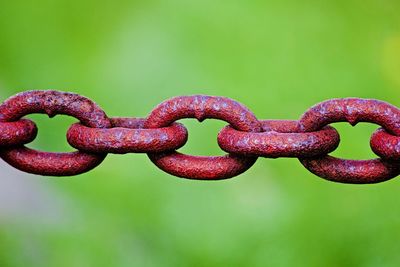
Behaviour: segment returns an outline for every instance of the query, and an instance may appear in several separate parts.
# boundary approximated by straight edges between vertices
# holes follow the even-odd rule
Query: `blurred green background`
[[[227,96],[245,104],[261,119],[297,119],[310,106],[326,99],[350,96],[381,99],[400,106],[400,2],[396,0],[276,1],[153,1],[83,1],[73,0],[43,1],[1,1],[0,5],[0,100],[4,99],[17,92],[32,89],[54,89],[77,92],[94,100],[111,116],[145,116],[161,101],[177,95],[204,94]],[[307,171],[294,159],[259,159],[255,166],[244,174],[231,180],[212,182],[191,181],[175,178],[159,170],[143,155],[108,156],[103,164],[91,172],[77,177],[65,178],[46,178],[24,174],[2,164],[0,175],[0,266],[75,266],[400,266],[400,230],[399,179],[376,185],[362,186],[336,184],[318,178]],[[201,155],[222,155],[216,143],[216,135],[225,122],[208,120],[200,124],[194,120],[183,120],[190,133],[189,143],[180,151]],[[39,135],[31,147],[52,151],[71,151],[65,139],[65,133],[74,119],[62,116],[50,120],[43,115],[31,115],[40,128]],[[340,123],[335,125],[340,131],[342,139],[341,146],[333,155],[357,159],[374,157],[368,145],[370,135],[377,126],[364,123],[355,127]]]

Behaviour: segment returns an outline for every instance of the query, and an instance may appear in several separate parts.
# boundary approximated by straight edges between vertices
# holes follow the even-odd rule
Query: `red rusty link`
[[[327,126],[318,131],[313,132],[301,133],[297,133],[298,122],[285,120],[265,120],[261,122],[263,131],[258,133],[238,131],[230,126],[226,126],[218,135],[218,142],[220,147],[225,151],[231,153],[260,156],[269,158],[288,157],[311,157],[319,155],[324,155],[336,149],[339,144],[340,140],[339,134],[334,128]]]
[[[380,157],[388,160],[399,161],[400,161],[400,137],[398,136],[393,135],[389,133],[385,130],[385,129],[381,128],[377,130],[376,130],[372,136],[370,142],[371,147],[375,154],[376,154]]]
[[[348,122],[353,126],[360,122],[369,122],[378,124],[382,126],[392,134],[400,135],[400,110],[393,106],[383,101],[365,99],[347,98],[329,100],[316,105],[307,111],[302,117],[299,122],[299,131],[304,132],[317,131],[329,123],[338,122]],[[299,161],[309,170],[315,174],[329,180],[345,183],[375,183],[384,181],[394,177],[400,174],[400,163],[381,159],[359,161],[339,159],[327,156],[309,159],[304,158]]]
[[[257,159],[253,157],[246,157],[233,155],[231,154],[223,156],[191,156],[176,152],[166,153],[158,153],[149,155],[150,159],[156,166],[172,175],[183,178],[203,180],[220,180],[236,176],[244,172],[252,166]]]
[[[400,174],[400,165],[382,159],[364,160],[345,160],[326,155],[325,157],[312,159],[300,159],[301,163],[309,170],[316,175],[331,181],[342,183],[359,184],[369,184],[382,182],[394,178]]]
[[[145,119],[133,118],[110,118],[113,128],[105,129],[87,127],[79,123],[72,125],[67,134],[67,139],[70,145],[79,150],[95,153],[113,153],[117,154],[134,153],[149,153],[160,152],[178,149],[186,143],[188,136],[187,130],[182,124],[174,123],[167,127],[152,129],[143,129],[144,125]]]
[[[22,119],[14,122],[0,122],[0,148],[3,147],[16,146],[28,143],[32,141],[36,138],[37,132],[37,127],[35,123],[26,119]]]
[[[84,97],[70,93],[54,91],[28,91],[14,96],[5,101],[0,107],[0,121],[15,121],[26,115],[33,113],[45,113],[52,117],[59,114],[69,115],[77,118],[85,125],[90,127],[103,128],[111,127],[111,123],[104,112],[92,101]],[[42,175],[63,176],[67,176],[79,174],[90,170],[102,162],[106,155],[104,154],[91,154],[82,152],[68,153],[52,153],[36,151],[21,146],[16,148],[4,149],[0,151],[0,157],[16,168],[26,172]]]
[[[173,98],[162,103],[155,108],[148,117],[145,123],[145,128],[156,128],[165,127],[178,120],[184,118],[197,118],[200,122],[207,118],[221,119],[229,123],[235,128],[242,131],[261,132],[261,127],[260,123],[256,118],[253,113],[240,103],[228,98],[198,95],[193,96],[185,96]],[[184,155],[175,151],[164,153],[148,153],[149,157],[155,165],[166,172],[176,176],[192,179],[211,180],[226,179],[237,175],[243,172],[252,166],[258,158],[245,156],[231,155],[216,157],[209,157]]]
[[[90,171],[101,163],[107,154],[93,154],[80,152],[60,153],[51,153],[38,151],[22,146],[23,147],[12,148],[8,148],[0,150],[0,155],[2,159],[12,166],[24,172],[46,176],[71,176],[81,174]]]
[[[148,153],[149,158],[161,169],[173,175],[191,179],[214,180],[229,178],[244,172],[254,164],[258,156],[269,157],[297,157],[305,167],[316,175],[335,182],[361,184],[383,182],[400,174],[400,110],[394,106],[377,100],[350,98],[329,100],[316,105],[303,114],[299,121],[258,121],[254,114],[243,105],[229,98],[197,95],[172,98],[162,103],[154,109],[146,119],[124,118],[109,119],[104,112],[92,101],[76,94],[54,91],[29,91],[10,98],[0,105],[0,157],[13,166],[23,171],[41,175],[66,176],[79,174],[91,170],[103,161],[107,153]],[[60,114],[76,117],[81,122],[71,126],[67,135],[68,142],[80,151],[70,153],[51,153],[38,151],[27,148],[22,145],[31,142],[36,136],[38,127],[31,121],[20,118],[31,113],[46,113],[51,117]],[[200,122],[208,118],[220,119],[230,123],[218,134],[218,142],[221,148],[232,154],[219,157],[205,157],[185,155],[174,151],[187,143],[187,129],[176,121],[184,118],[197,118]],[[335,122],[348,122],[354,126],[359,122],[370,122],[383,126],[372,135],[370,143],[372,150],[382,158],[370,160],[345,160],[326,155],[337,147],[340,139],[336,130],[328,125]]]
[[[229,98],[223,97],[200,95],[194,95],[192,96],[185,96],[175,97],[165,101],[158,105],[149,115],[145,123],[145,128],[157,128],[169,126],[172,123],[180,119],[189,118],[196,118],[200,123],[206,119],[220,119],[226,121],[236,129],[249,132],[261,132],[261,125],[253,113],[246,107],[240,103]]]
[[[349,122],[353,127],[359,122],[369,122],[377,124],[381,126],[394,135],[400,136],[400,110],[396,107],[388,103],[379,100],[354,98],[344,98],[342,99],[334,99],[325,101],[315,105],[306,112],[304,113],[299,122],[299,130],[302,132],[309,132],[319,130],[323,127],[331,123],[340,122]]]

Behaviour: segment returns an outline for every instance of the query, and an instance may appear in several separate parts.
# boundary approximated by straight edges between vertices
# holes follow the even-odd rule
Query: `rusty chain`
[[[160,104],[145,118],[109,118],[99,106],[87,98],[76,94],[51,90],[47,91],[27,91],[11,97],[0,105],[0,157],[15,168],[25,172],[47,176],[71,176],[87,172],[100,164],[108,154],[145,153],[156,166],[166,172],[179,177],[203,180],[216,180],[234,177],[248,170],[256,161],[258,157],[274,158],[285,157],[298,158],[305,168],[320,177],[340,183],[366,184],[382,182],[398,176],[400,172],[400,109],[387,103],[377,100],[353,98],[333,99],[317,104],[304,113],[298,121],[280,120],[258,120],[247,107],[229,98],[199,95],[175,97]],[[54,153],[37,151],[24,146],[34,140],[37,134],[37,128],[34,122],[22,117],[34,113],[44,113],[51,117],[62,114],[74,117],[80,122],[71,126],[67,133],[68,143],[78,151],[69,153]],[[336,158],[328,155],[338,147],[340,140],[339,134],[330,124],[336,122],[348,122],[353,126],[360,122],[369,122],[382,126],[372,135],[370,144],[373,152],[380,158],[368,160],[348,160]],[[229,123],[218,133],[218,145],[229,154],[223,156],[196,156],[181,154],[175,150],[184,146],[188,139],[187,129],[176,121],[185,118],[195,118],[201,122],[205,119],[219,119]]]

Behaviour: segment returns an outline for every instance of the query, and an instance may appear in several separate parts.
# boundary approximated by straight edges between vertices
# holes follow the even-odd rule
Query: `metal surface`
[[[95,153],[112,153],[116,154],[135,153],[149,153],[160,152],[178,149],[186,143],[188,136],[187,130],[182,124],[174,123],[166,127],[154,129],[144,129],[144,119],[128,118],[111,118],[112,128],[106,129],[94,128],[88,127],[78,123],[71,126],[67,134],[67,138],[70,145],[79,150]]]
[[[186,118],[195,118],[201,121],[208,118],[220,119],[229,123],[238,130],[249,132],[261,132],[261,125],[253,113],[245,107],[237,102],[229,98],[197,95],[194,96],[186,96],[173,98],[162,103],[154,109],[148,117],[144,125],[147,128],[158,128],[167,126],[179,119]],[[255,162],[257,158],[253,156],[249,156],[229,155],[216,157],[194,156],[181,154],[175,151],[158,154],[149,153],[148,155],[154,164],[164,171],[173,175],[180,177],[192,179],[211,180],[226,179],[237,175],[249,169]]]
[[[75,94],[55,91],[28,91],[14,96],[5,101],[0,107],[0,122],[7,122],[17,121],[24,116],[33,113],[44,113],[51,117],[61,114],[72,116],[80,120],[82,124],[90,127],[101,128],[106,128],[111,127],[111,123],[104,112],[92,101],[84,97]],[[60,176],[68,176],[75,175],[89,171],[102,162],[106,155],[104,154],[92,154],[84,152],[66,153],[54,153],[37,151],[23,147],[13,147],[0,150],[0,157],[15,168],[30,173],[43,175]]]
[[[129,153],[147,153],[153,163],[166,172],[179,177],[204,180],[216,180],[230,178],[244,172],[254,164],[259,156],[268,158],[289,157],[299,158],[300,162],[313,173],[328,180],[342,183],[365,184],[382,182],[400,175],[400,111],[397,107],[378,100],[351,98],[329,100],[316,105],[303,114],[299,121],[265,120],[260,122],[251,111],[241,104],[229,98],[201,95],[176,97],[163,102],[154,109],[146,119],[128,118],[108,118],[102,109],[89,99],[76,94],[54,91],[29,91],[15,95],[0,105],[0,157],[14,167],[26,172],[42,175],[55,176],[70,176],[87,172],[100,164],[108,153],[122,154]],[[67,134],[67,141],[79,151],[69,153],[53,153],[37,151],[24,147],[37,136],[37,128],[34,122],[21,118],[32,113],[45,113],[51,117],[61,114],[76,117],[80,122],[72,125]],[[201,121],[208,118],[224,120],[229,124],[221,130],[218,136],[218,145],[230,155],[211,157],[185,155],[175,151],[185,144],[188,138],[188,132],[184,126],[176,121],[184,118],[195,118]],[[339,133],[328,124],[336,122],[348,122],[354,126],[359,122],[369,122],[382,126],[372,135],[370,144],[372,149],[380,158],[368,160],[346,160],[327,155],[337,148],[340,140]]]
[[[376,154],[380,157],[389,160],[399,160],[400,158],[400,137],[398,136],[393,135],[389,133],[384,129],[380,128],[372,135],[370,143],[371,147],[375,154]]]
[[[329,156],[324,156],[324,157],[313,159],[300,159],[301,163],[309,170],[316,175],[331,181],[343,183],[358,184],[369,184],[382,182],[398,176],[400,173],[400,165],[386,161],[382,159],[362,160],[345,160]]]
[[[0,157],[10,165],[24,172],[46,176],[72,176],[87,172],[99,165],[105,159],[105,154],[92,154],[84,152],[58,153],[43,152],[30,149],[26,147],[19,147],[15,148],[8,148],[0,150]]]
[[[37,127],[35,123],[29,120],[23,119],[13,122],[0,122],[0,147],[4,147],[15,146],[24,144],[28,143],[32,141],[36,138],[37,132]]]
[[[262,127],[262,132],[256,133],[239,131],[227,125],[219,134],[218,139],[219,146],[225,151],[232,153],[259,156],[271,158],[286,157],[310,157],[320,155],[324,155],[331,152],[336,149],[340,141],[339,135],[334,128],[327,126],[318,131],[306,133],[298,133],[297,130],[298,125],[296,121],[269,120],[261,121]]]
[[[165,152],[167,153],[154,154],[150,154],[149,157],[154,164],[164,171],[172,175],[183,178],[203,180],[218,180],[230,178],[238,175],[244,172],[254,164],[257,158],[251,157],[236,156],[231,154],[223,156],[194,156],[182,154],[178,152]]]
[[[353,126],[360,122],[369,122],[377,124],[384,127],[387,131],[400,136],[400,110],[389,104],[381,101],[368,99],[346,98],[329,100],[316,105],[304,113],[298,124],[298,131],[305,132],[315,131],[320,129],[328,124],[336,122],[348,122]],[[300,159],[301,163],[309,170],[320,177],[333,181],[344,183],[376,183],[393,178],[399,174],[399,162],[389,161],[384,159],[364,160],[350,160],[340,159],[328,156],[323,156],[310,159],[306,158]]]

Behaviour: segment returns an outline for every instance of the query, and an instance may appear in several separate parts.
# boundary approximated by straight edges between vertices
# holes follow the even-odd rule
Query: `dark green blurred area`
[[[0,6],[0,100],[17,92],[32,89],[56,89],[76,92],[94,100],[111,116],[146,116],[155,105],[168,98],[179,95],[204,94],[228,96],[245,104],[261,119],[297,119],[310,106],[326,99],[350,96],[381,99],[400,106],[400,2],[395,0],[307,1],[75,1],[2,1]],[[39,195],[47,196],[44,207],[29,206],[11,215],[0,215],[0,266],[227,266],[400,266],[400,232],[399,179],[368,186],[341,185],[325,181],[309,173],[295,159],[259,160],[251,170],[234,179],[217,182],[197,182],[175,178],[158,170],[144,155],[109,156],[103,164],[90,173],[70,178],[47,178],[25,175]],[[40,129],[38,139],[29,146],[51,151],[69,151],[64,134],[74,119],[61,116],[51,120],[42,115],[32,115]],[[224,122],[184,120],[190,132],[190,139],[183,152],[202,155],[221,154],[216,142],[216,136]],[[351,158],[370,158],[369,138],[376,125],[361,124],[354,128],[344,124],[335,124],[342,136],[341,146],[333,155]],[[0,186],[29,202],[17,186],[7,189],[7,183]],[[3,205],[13,208],[14,203],[4,201]],[[1,170],[0,183],[7,178]]]

